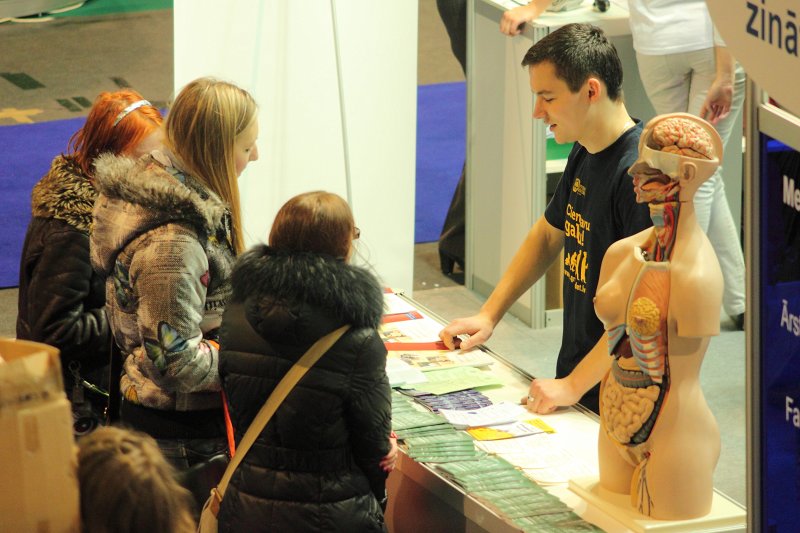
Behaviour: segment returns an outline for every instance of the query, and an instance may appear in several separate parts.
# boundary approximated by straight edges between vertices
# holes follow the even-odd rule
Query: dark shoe
[[[597,10],[601,12],[604,12],[608,10],[610,6],[610,0],[594,0],[593,5],[593,7]]]
[[[439,254],[440,258],[440,267],[443,274],[451,274],[455,265],[455,259],[449,256],[445,255],[440,252]]]
[[[445,275],[450,279],[456,283],[464,286],[465,280],[465,274],[463,270],[459,271],[455,271]]]
[[[744,330],[744,325],[745,315],[746,314],[742,313],[735,316],[732,316],[731,318],[733,322],[736,329],[739,330]]]
[[[439,252],[440,260],[440,264],[441,270],[443,274],[448,275],[453,273],[456,266],[457,265],[463,272],[464,268],[464,263],[463,259],[450,255],[440,250]]]

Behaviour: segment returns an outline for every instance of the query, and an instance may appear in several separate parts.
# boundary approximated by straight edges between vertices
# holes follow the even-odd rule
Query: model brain
[[[689,119],[680,117],[672,117],[657,123],[653,130],[648,144],[653,148],[665,152],[673,153],[689,157],[704,159],[712,159],[716,156],[710,134],[697,123]]]

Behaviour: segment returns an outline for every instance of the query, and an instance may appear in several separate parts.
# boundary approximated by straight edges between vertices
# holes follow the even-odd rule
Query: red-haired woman
[[[258,437],[231,480],[219,513],[219,531],[360,531],[384,531],[383,514],[379,502],[385,498],[384,482],[395,460],[389,435],[391,427],[390,389],[385,370],[386,351],[376,330],[383,312],[383,294],[376,278],[364,269],[348,264],[358,232],[349,206],[340,196],[325,192],[310,192],[293,197],[278,211],[267,245],[256,246],[239,258],[232,277],[233,294],[226,309],[220,333],[220,376],[228,398],[237,440],[241,438],[270,393],[293,364],[317,339],[347,323],[352,326],[299,382]]]
[[[89,257],[89,233],[92,223],[92,210],[97,194],[93,183],[95,159],[104,152],[138,157],[159,143],[162,118],[159,111],[134,90],[101,93],[94,102],[83,127],[72,136],[66,153],[55,157],[48,172],[35,186],[32,193],[32,219],[28,227],[21,258],[16,334],[18,338],[47,343],[60,349],[66,387],[74,408],[80,410],[81,380],[97,383],[108,381],[101,370],[109,361],[109,326],[104,308],[105,298],[104,282],[93,271]],[[90,428],[76,426],[77,433]]]

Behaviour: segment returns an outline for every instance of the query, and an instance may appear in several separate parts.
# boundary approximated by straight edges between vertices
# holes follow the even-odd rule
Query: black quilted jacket
[[[378,463],[388,452],[391,423],[390,389],[385,371],[386,351],[376,331],[382,314],[382,294],[376,279],[365,270],[321,255],[278,253],[262,245],[242,255],[233,273],[234,296],[225,311],[221,332],[220,376],[227,396],[238,442],[272,390],[292,365],[318,338],[347,323],[353,327],[311,368],[278,410],[240,465],[225,495],[219,517],[220,531],[255,532],[383,531],[384,527],[379,501],[384,497],[385,475]]]
[[[32,193],[32,218],[27,231],[21,258],[16,334],[18,338],[46,343],[61,349],[62,365],[69,391],[71,375],[67,368],[72,360],[80,363],[82,376],[98,383],[102,376],[100,368],[108,363],[109,341],[109,326],[104,309],[105,297],[104,282],[93,272],[89,258],[89,234],[92,218],[92,209],[97,193],[87,178],[82,175],[79,167],[69,158],[60,156],[55,158],[48,173],[35,186]]]

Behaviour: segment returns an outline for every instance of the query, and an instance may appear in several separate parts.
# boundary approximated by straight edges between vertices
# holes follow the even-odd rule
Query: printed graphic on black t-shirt
[[[581,248],[585,246],[587,232],[591,232],[591,222],[585,219],[582,214],[574,209],[571,203],[567,203],[566,218],[564,222],[565,239],[574,239],[577,245],[577,249],[565,255],[564,268],[564,274],[576,291],[586,293],[588,262],[587,251]],[[585,195],[585,188],[580,182],[579,176],[575,181],[572,188],[573,194]]]
[[[593,300],[597,287],[602,259],[609,246],[615,241],[638,232],[652,225],[647,206],[636,202],[632,181],[626,170],[638,159],[638,141],[642,128],[639,122],[636,127],[629,130],[610,146],[597,154],[590,154],[577,142],[570,153],[564,173],[545,212],[547,222],[565,232],[563,293],[564,309],[562,343],[557,365],[557,378],[567,376],[595,344],[604,332],[603,325],[595,315]]]

